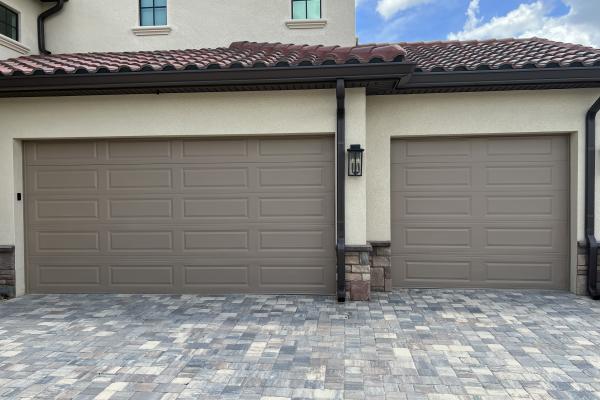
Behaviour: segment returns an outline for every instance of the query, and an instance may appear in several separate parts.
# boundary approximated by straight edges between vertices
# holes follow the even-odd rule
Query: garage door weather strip
[[[337,113],[337,126],[336,145],[337,171],[337,202],[336,206],[337,214],[337,238],[336,242],[337,258],[337,296],[338,302],[345,302],[346,296],[345,267],[345,159],[346,155],[345,142],[345,81],[339,78],[336,83]]]
[[[587,286],[589,295],[595,300],[600,300],[600,294],[597,283],[598,263],[598,243],[595,234],[595,179],[596,157],[596,117],[600,109],[600,97],[592,106],[589,110],[586,116],[586,162],[585,177],[586,181],[585,190],[585,233],[587,245]]]

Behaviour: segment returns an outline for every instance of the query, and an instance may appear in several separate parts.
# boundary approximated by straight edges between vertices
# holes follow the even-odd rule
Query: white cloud
[[[562,0],[569,8],[569,12],[562,16],[553,16],[549,15],[552,9],[546,0],[537,0],[531,3],[525,3],[503,16],[493,18],[486,22],[479,16],[479,0],[472,0],[466,13],[467,18],[462,31],[449,34],[447,38],[462,40],[515,37],[529,37],[536,36],[558,41],[577,43],[591,46],[600,47],[600,0]]]
[[[432,2],[434,0],[378,0],[377,4],[376,9],[379,14],[386,19],[393,17],[396,13],[424,4]]]

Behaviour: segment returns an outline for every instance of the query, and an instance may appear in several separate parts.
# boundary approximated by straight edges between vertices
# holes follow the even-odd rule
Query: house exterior
[[[9,293],[266,293],[337,294],[338,299],[367,300],[372,291],[388,291],[395,287],[533,288],[563,290],[596,296],[596,247],[596,112],[600,105],[600,50],[534,38],[483,41],[355,45],[353,1],[320,0],[243,1],[223,1],[211,8],[192,0],[115,1],[113,7],[101,7],[92,0],[48,1],[2,0],[1,5],[17,16],[16,28],[0,37],[0,161],[2,188],[0,203],[0,286]],[[251,22],[243,17],[249,13],[259,17]],[[351,153],[356,144],[364,153]]]

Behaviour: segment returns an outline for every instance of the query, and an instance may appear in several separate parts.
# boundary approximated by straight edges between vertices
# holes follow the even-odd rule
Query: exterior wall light
[[[356,144],[352,144],[348,150],[348,176],[363,176],[363,157],[364,149],[362,149],[360,145]]]

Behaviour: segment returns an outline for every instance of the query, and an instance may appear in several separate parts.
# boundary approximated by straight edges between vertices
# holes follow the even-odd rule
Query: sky
[[[400,42],[405,41],[463,40],[517,37],[541,37],[557,41],[580,44],[600,48],[600,0],[357,0],[357,30],[360,43]]]

